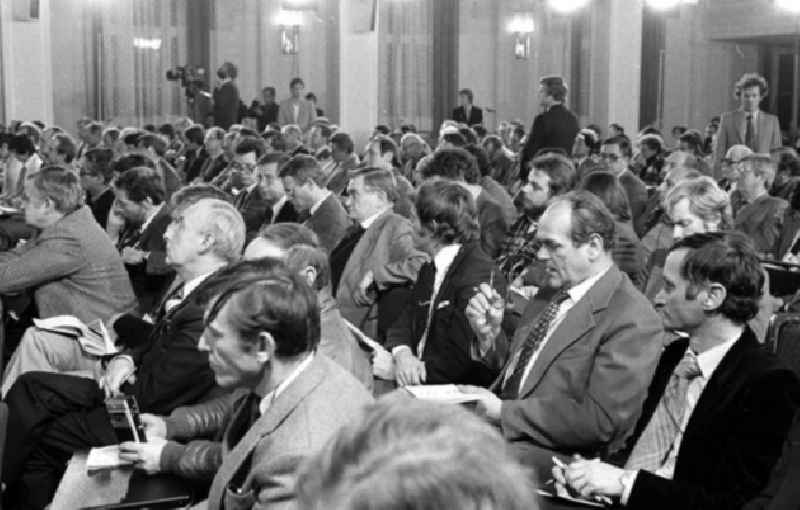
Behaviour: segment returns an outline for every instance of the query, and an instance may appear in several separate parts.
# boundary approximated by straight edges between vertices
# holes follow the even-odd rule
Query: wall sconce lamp
[[[507,30],[515,34],[514,49],[514,54],[517,59],[528,59],[530,54],[530,34],[535,30],[535,26],[532,14],[516,14],[510,18],[507,24]]]
[[[276,15],[273,23],[281,27],[280,34],[280,45],[282,54],[287,55],[297,55],[299,48],[299,37],[300,27],[303,23],[303,12],[296,10],[290,10],[280,9]]]

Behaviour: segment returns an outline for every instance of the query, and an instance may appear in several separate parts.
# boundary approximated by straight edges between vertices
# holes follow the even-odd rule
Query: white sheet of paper
[[[464,393],[455,384],[442,384],[440,385],[411,385],[405,386],[405,389],[411,393],[416,398],[426,400],[456,404],[480,400],[480,394],[472,393]]]
[[[108,446],[91,448],[86,461],[86,467],[87,471],[92,471],[101,469],[105,469],[123,466],[132,465],[132,462],[120,459],[119,454],[119,445],[110,445]]]

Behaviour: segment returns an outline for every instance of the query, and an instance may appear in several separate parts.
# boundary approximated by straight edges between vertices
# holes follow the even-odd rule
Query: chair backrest
[[[775,315],[772,320],[770,326],[767,336],[767,347],[773,352],[800,376],[800,314],[796,313],[781,313]]]

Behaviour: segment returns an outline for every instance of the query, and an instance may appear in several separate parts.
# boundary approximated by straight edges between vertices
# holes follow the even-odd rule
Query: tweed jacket
[[[113,242],[95,220],[89,208],[84,206],[43,230],[32,240],[17,249],[0,253],[0,294],[13,294],[32,289],[39,312],[39,316],[43,318],[59,315],[72,315],[87,323],[98,318],[105,320],[118,313],[136,309],[136,301],[127,272]]]

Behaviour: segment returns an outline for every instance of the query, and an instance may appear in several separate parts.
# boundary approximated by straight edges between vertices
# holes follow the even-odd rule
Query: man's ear
[[[318,274],[316,269],[312,266],[307,266],[301,270],[301,276],[306,280],[308,284],[312,289],[315,288],[315,285]]]
[[[719,309],[727,296],[727,290],[723,285],[711,282],[706,291],[706,295],[703,301],[703,308],[707,311],[713,311]]]
[[[274,357],[275,347],[275,341],[273,336],[269,332],[263,331],[259,333],[259,349],[255,356],[260,363],[265,363]]]

